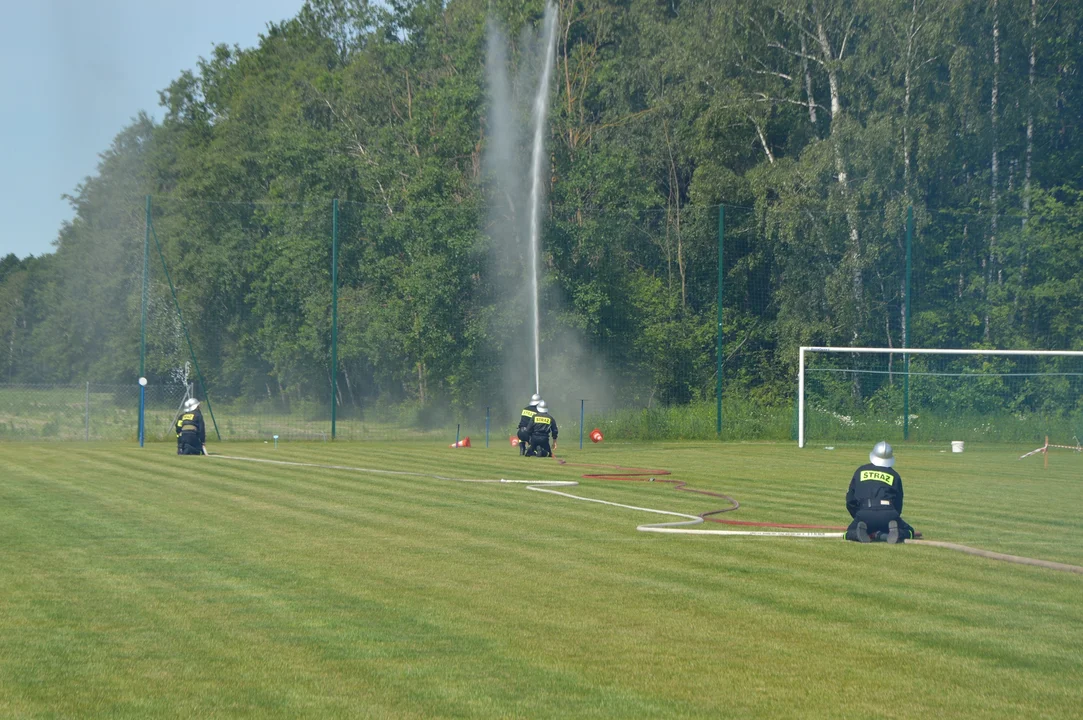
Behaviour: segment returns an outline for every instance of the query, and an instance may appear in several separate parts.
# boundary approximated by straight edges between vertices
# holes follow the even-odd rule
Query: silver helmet
[[[875,445],[869,457],[871,463],[877,466],[891,468],[895,462],[892,446],[885,441],[881,441]]]
[[[544,400],[540,400],[537,405],[536,409],[538,413],[548,413],[548,406]]]
[[[529,405],[536,405],[542,402],[542,398],[539,394],[535,393],[531,397]]]
[[[200,406],[200,402],[195,398],[190,398],[184,401],[183,407],[186,412],[191,412],[195,410]]]

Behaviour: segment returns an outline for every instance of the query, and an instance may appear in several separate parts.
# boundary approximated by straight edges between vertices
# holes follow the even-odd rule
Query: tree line
[[[575,329],[635,382],[635,401],[681,403],[714,397],[720,208],[724,236],[723,371],[726,384],[768,404],[790,399],[798,345],[814,344],[945,347],[1082,348],[1078,310],[1083,304],[1083,72],[1083,5],[1046,0],[764,0],[561,0],[549,127],[542,295],[560,303],[559,323]],[[235,397],[298,399],[318,396],[331,377],[331,233],[339,231],[337,381],[342,402],[477,403],[512,325],[488,256],[486,30],[491,17],[516,35],[541,19],[544,3],[503,0],[309,0],[294,19],[270,26],[255,48],[219,46],[161,92],[162,119],[138,115],[102,154],[98,170],[70,195],[75,217],[60,229],[52,254],[0,260],[0,377],[5,382],[129,381],[139,366],[146,196],[152,197],[151,280],[147,338],[148,376],[167,380],[188,354],[173,291],[210,384]],[[906,313],[906,217],[913,208],[911,311]]]

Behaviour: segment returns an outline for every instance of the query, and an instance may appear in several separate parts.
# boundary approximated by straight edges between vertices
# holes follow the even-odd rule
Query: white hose
[[[705,522],[701,516],[629,505],[585,497],[550,489],[555,486],[574,486],[580,484],[575,481],[515,481],[502,479],[501,482],[525,483],[527,489],[561,496],[578,500],[638,511],[684,518],[684,520],[673,522],[638,525],[636,531],[675,534],[715,535],[732,536],[761,536],[784,537],[825,538],[845,537],[845,533],[823,533],[801,532],[714,530],[689,529],[685,526],[697,525]]]

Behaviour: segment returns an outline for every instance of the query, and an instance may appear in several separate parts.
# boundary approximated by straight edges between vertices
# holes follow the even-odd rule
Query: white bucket
[[[951,448],[953,453],[964,453],[964,441],[951,441]]]

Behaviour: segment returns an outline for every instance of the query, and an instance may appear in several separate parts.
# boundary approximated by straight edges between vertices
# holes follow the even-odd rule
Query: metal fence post
[[[336,437],[337,429],[336,425],[337,397],[337,303],[338,237],[338,199],[334,198],[332,204],[332,316],[331,339],[331,436],[333,441]]]
[[[903,348],[910,348],[911,300],[912,243],[913,227],[913,206],[908,206],[907,210],[906,233],[905,297],[904,299],[905,307],[904,311]],[[910,360],[909,354],[904,354],[904,392],[903,429],[904,441],[909,440],[909,408],[910,392],[909,388]]]
[[[90,441],[90,430],[89,426],[90,408],[90,384],[88,380],[86,384],[85,418],[85,433],[86,441]]]
[[[580,431],[579,446],[581,450],[583,447],[584,423],[584,414],[585,399],[581,399]]]
[[[722,368],[723,340],[723,289],[724,275],[723,252],[724,226],[724,206],[720,205],[718,219],[718,266],[717,331],[716,366],[717,381],[716,386],[716,433],[720,440],[722,429],[722,393],[723,389]]]
[[[145,430],[145,401],[146,379],[141,376],[138,383],[139,387],[139,413],[138,432],[139,446],[144,448]]]
[[[146,340],[146,322],[148,291],[149,245],[151,227],[151,196],[147,194],[145,200],[145,231],[143,253],[141,308],[140,355],[140,361],[139,378],[145,377]],[[141,385],[140,397],[138,434],[140,447],[144,446],[144,406],[145,398]]]

